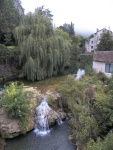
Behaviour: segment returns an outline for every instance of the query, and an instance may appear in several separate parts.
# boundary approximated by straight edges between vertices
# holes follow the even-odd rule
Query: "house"
[[[89,39],[85,42],[85,46],[86,52],[92,52],[96,50],[97,48],[97,44],[99,44],[100,40],[102,37],[103,33],[105,33],[109,31],[109,32],[113,38],[113,33],[110,29],[108,30],[105,28],[104,28],[100,30],[97,29],[96,33],[95,33],[91,36],[93,37]]]
[[[95,51],[93,55],[93,69],[96,73],[103,72],[107,77],[111,77],[113,72],[113,51]]]

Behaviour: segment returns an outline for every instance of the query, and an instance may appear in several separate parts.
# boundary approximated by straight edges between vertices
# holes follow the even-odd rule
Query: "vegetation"
[[[1,60],[4,64],[16,64],[16,68],[18,65],[21,72],[20,76],[32,81],[41,80],[47,77],[51,77],[55,75],[73,73],[78,69],[78,56],[82,53],[85,39],[81,36],[75,35],[74,25],[71,21],[71,24],[66,24],[66,23],[58,28],[54,29],[52,23],[52,15],[50,9],[44,9],[44,6],[36,8],[34,13],[29,13],[25,15],[22,12],[23,9],[19,0],[5,0],[4,2],[0,2],[1,3],[0,8],[1,6],[1,14],[3,19],[0,23],[0,44],[4,45],[0,45],[1,53]],[[8,47],[8,49],[4,46],[15,46],[12,51]],[[12,62],[13,59],[13,63]]]
[[[13,30],[15,26],[16,27],[18,24],[19,26],[20,16],[19,11],[15,6],[15,0],[2,0],[4,1],[0,1],[0,19],[1,17],[0,22],[0,31],[4,32],[8,32]]]
[[[6,86],[4,91],[3,94],[0,95],[0,107],[4,107],[6,112],[9,117],[17,119],[19,121],[19,125],[21,129],[22,133],[26,133],[27,129],[26,122],[27,124],[27,118],[30,112],[30,104],[29,104],[27,96],[28,92],[27,92],[23,89],[23,85],[21,84],[22,85],[17,85],[17,83],[12,82],[12,83],[8,85],[10,86]]]
[[[40,93],[44,93],[49,90],[51,91],[55,91],[65,80],[67,77],[68,76],[57,76],[55,77],[47,78],[43,80],[34,82],[26,80],[22,80],[22,79],[19,81],[24,83],[24,85],[34,87],[38,87],[36,88],[42,92]]]
[[[13,46],[11,47],[12,46],[7,47],[4,45],[0,44],[0,64],[5,64],[5,65],[9,64],[10,65],[14,64],[16,67],[19,66],[19,54],[20,52],[18,48]]]
[[[63,26],[59,26],[59,28],[63,30],[63,31],[68,33],[70,36],[74,36],[75,34],[74,25],[71,21],[71,24],[66,24],[68,23],[63,24]]]
[[[66,23],[58,28],[54,29],[52,23],[52,19],[53,15],[49,9],[44,9],[44,6],[36,8],[35,12],[24,15],[20,0],[4,0],[0,2],[0,64],[9,65],[14,64],[16,68],[21,69],[21,76],[26,78],[31,81],[25,82],[26,85],[35,86],[40,89],[43,94],[48,90],[56,90],[57,87],[59,92],[61,93],[65,100],[66,108],[65,110],[71,111],[73,117],[71,120],[72,130],[74,139],[77,145],[80,150],[111,150],[113,137],[113,134],[108,134],[105,138],[104,136],[108,131],[108,127],[112,127],[113,123],[113,83],[112,79],[107,79],[105,75],[101,73],[97,75],[93,74],[91,67],[92,59],[92,55],[84,54],[84,50],[85,38],[80,35],[75,35],[74,25],[71,21],[70,25]],[[19,124],[21,128],[25,131],[26,118],[29,113],[30,109],[29,104],[27,100],[27,94],[24,90],[22,85],[18,86],[17,84],[13,83],[5,88],[3,95],[0,95],[0,107],[4,107],[9,116],[14,118],[19,119]],[[113,50],[113,41],[110,32],[107,32],[102,35],[102,37],[97,47],[99,51]],[[75,81],[75,76],[69,75],[67,78],[66,76],[58,77],[59,75],[67,73],[74,73],[79,68],[83,68],[89,74],[84,77],[79,81]],[[51,94],[52,93],[48,92],[49,103],[51,103]],[[32,81],[37,81],[39,82],[29,82]],[[94,36],[91,34],[90,38]],[[43,81],[39,81],[39,80],[45,79]],[[18,3],[18,6],[14,5]],[[57,77],[51,77],[56,75]]]
[[[15,27],[19,25],[21,18],[24,13],[24,9],[22,8],[20,0],[0,0],[0,19],[1,17],[0,22],[0,44],[10,45],[14,45],[16,44],[15,41],[13,34],[13,31]]]
[[[85,41],[86,40],[83,36],[79,35],[76,35],[75,33],[74,26],[74,25],[71,21],[71,24],[63,24],[63,26],[59,26],[59,29],[62,29],[63,31],[68,33],[70,37],[71,41],[70,54],[70,61],[68,71],[68,73],[75,73],[75,71],[79,70],[77,69],[84,66],[81,66],[81,62],[79,60],[79,55],[85,52],[85,47],[84,49]],[[85,63],[84,67],[86,65]]]
[[[92,140],[90,140],[88,144],[86,149],[84,150],[112,150],[113,148],[113,141],[112,143],[113,139],[113,134],[108,134],[105,138],[103,142],[99,137],[97,140],[97,142],[95,142]]]
[[[102,38],[101,37],[100,42],[97,46],[97,50],[102,51],[112,51],[113,49],[113,41],[112,36],[110,32],[110,31],[105,32],[107,33],[103,33]]]
[[[104,83],[103,81],[102,72],[101,74],[101,78],[99,73],[99,75],[88,75],[79,81],[75,81],[75,77],[69,75],[65,83],[61,85],[61,86],[58,90],[66,100],[67,101],[69,110],[71,110],[73,117],[71,120],[71,124],[72,128],[73,136],[78,148],[81,150],[84,150],[87,146],[87,145],[90,141],[91,140],[97,141],[97,137],[103,137],[103,134],[107,133],[107,129],[113,125],[113,111],[112,107],[113,102],[112,97],[112,89],[109,88],[109,84],[105,89],[104,84],[105,83],[109,83],[110,79],[104,78]],[[93,149],[94,148],[90,149],[93,150]]]
[[[29,111],[29,106],[27,102],[27,97],[26,99],[27,93],[24,91],[23,86],[23,85],[18,86],[16,83],[11,83],[9,86],[5,87],[5,89],[3,95],[3,106],[5,109],[8,115],[11,117],[19,119],[26,119],[24,118],[28,115]]]
[[[15,29],[15,37],[21,50],[20,55],[20,63],[23,68],[22,74],[29,80],[40,80],[45,78],[46,77],[50,77],[55,74],[62,73],[65,67],[69,64],[70,52],[69,46],[69,42],[67,42],[67,39],[63,39],[59,34],[53,31],[52,23],[51,22],[47,15],[44,14],[46,13],[40,13],[40,11],[36,9],[35,13],[29,13],[24,17],[23,21],[20,26]]]

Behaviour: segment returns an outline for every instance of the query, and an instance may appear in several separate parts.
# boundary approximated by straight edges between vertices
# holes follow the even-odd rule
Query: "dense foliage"
[[[61,29],[69,34],[69,35],[71,39],[70,55],[70,63],[68,72],[71,73],[75,73],[75,71],[79,70],[77,69],[84,66],[82,65],[81,67],[81,62],[79,61],[80,59],[79,60],[79,55],[85,52],[85,47],[84,49],[85,41],[86,40],[83,36],[79,35],[76,35],[74,28],[74,25],[71,21],[71,24],[66,24],[68,23],[63,24],[63,26],[59,26],[59,29]],[[85,66],[88,64],[86,63],[83,65]]]
[[[74,25],[71,21],[71,24],[66,24],[68,23],[63,24],[63,26],[59,26],[59,28],[63,30],[63,31],[68,33],[70,36],[74,36],[75,34]]]
[[[97,142],[93,142],[95,141],[91,139],[90,140],[88,144],[86,149],[84,150],[112,150],[113,148],[113,134],[111,133],[109,134],[105,137],[104,141],[103,141],[99,138],[98,137]]]
[[[111,31],[107,31],[109,32],[103,33],[101,40],[100,38],[100,42],[97,46],[97,50],[100,51],[112,51],[113,49],[113,41],[112,36],[110,32]]]
[[[15,67],[19,66],[19,53],[20,53],[19,49],[13,46],[7,47],[4,45],[0,44],[0,64],[8,65],[6,64],[12,65],[12,63]]]
[[[45,14],[36,9],[35,13],[29,13],[24,17],[22,22],[20,26],[15,29],[15,37],[17,40],[21,50],[20,57],[20,63],[23,68],[23,76],[27,77],[28,80],[33,80],[31,81],[44,79],[46,77],[50,77],[55,74],[57,74],[63,72],[64,68],[68,65],[70,56],[69,42],[67,42],[67,39],[65,39],[57,32],[53,30],[52,24],[50,18]]]
[[[2,104],[5,109],[7,113],[10,117],[16,118],[20,120],[24,119],[25,121],[25,117],[29,114],[29,103],[27,101],[27,97],[26,99],[27,93],[24,91],[23,86],[23,85],[18,86],[16,83],[11,83],[9,86],[5,87],[4,94],[3,92],[3,97]]]
[[[19,26],[20,16],[19,10],[15,5],[15,1],[19,1],[17,0],[0,0],[0,31],[4,32],[8,32],[13,30],[18,24]]]
[[[13,34],[13,31],[16,26],[18,26],[21,19],[22,15],[24,15],[24,10],[21,5],[21,1],[19,0],[0,0],[0,44],[9,45],[7,46],[11,45],[15,45],[16,44],[15,41]]]
[[[74,117],[71,120],[71,125],[75,141],[78,147],[78,149],[83,150],[87,147],[87,143],[89,143],[91,139],[95,141],[97,140],[97,137],[102,137],[102,134],[107,133],[107,129],[113,125],[113,109],[112,88],[110,90],[109,85],[105,88],[104,84],[105,83],[108,83],[108,79],[104,77],[104,82],[103,84],[103,77],[102,73],[100,78],[100,73],[99,75],[87,76],[86,76],[82,79],[80,81],[76,81],[74,76],[68,76],[68,77],[66,81],[58,90],[67,101],[69,109]],[[93,149],[94,148],[90,149],[93,150]]]

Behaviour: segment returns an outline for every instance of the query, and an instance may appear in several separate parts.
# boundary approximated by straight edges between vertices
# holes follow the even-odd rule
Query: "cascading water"
[[[78,80],[83,76],[85,75],[85,71],[86,70],[78,69],[77,73],[76,80]]]
[[[43,96],[43,99],[41,103],[36,109],[36,114],[35,119],[36,125],[35,123],[35,128],[34,133],[35,131],[36,135],[43,135],[41,136],[45,135],[50,132],[49,127],[49,119],[51,118],[50,114],[51,110],[56,116],[56,118],[59,125],[62,121],[59,114],[51,109],[48,104],[47,101],[47,100],[46,96]]]
[[[48,119],[49,113],[51,109],[48,104],[47,101],[46,97],[43,97],[43,99],[41,103],[36,109],[36,113],[35,122],[36,120],[35,128],[35,132],[36,134],[45,135],[49,132],[50,132],[49,127]]]

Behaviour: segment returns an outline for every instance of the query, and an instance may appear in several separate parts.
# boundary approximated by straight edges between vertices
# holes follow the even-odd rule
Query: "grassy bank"
[[[48,90],[54,91],[55,90],[60,86],[62,85],[65,80],[66,80],[67,76],[58,76],[60,77],[55,77],[47,78],[43,80],[34,82],[32,82],[25,80],[19,80],[19,81],[24,83],[25,87],[26,86],[38,87],[36,88],[41,91],[43,93],[44,93]]]

